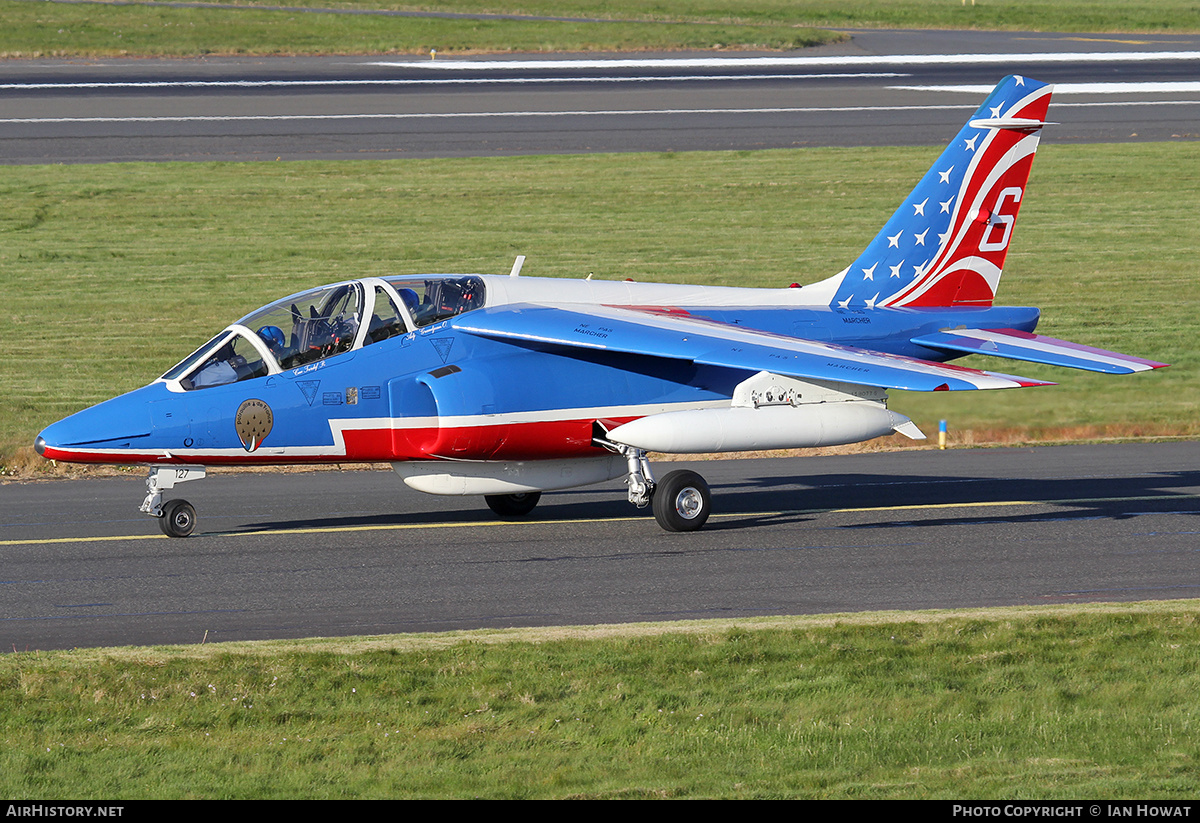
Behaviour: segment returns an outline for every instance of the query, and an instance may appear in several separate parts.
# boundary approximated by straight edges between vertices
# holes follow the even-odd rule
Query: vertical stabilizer
[[[845,272],[830,304],[846,308],[917,306],[991,305],[994,299],[1051,96],[1052,86],[1027,78],[1012,75],[1001,81],[862,254]]]

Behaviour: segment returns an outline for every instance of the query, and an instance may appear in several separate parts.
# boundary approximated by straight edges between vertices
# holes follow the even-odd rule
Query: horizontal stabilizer
[[[977,119],[970,121],[970,127],[976,128],[1009,129],[1023,131],[1035,131],[1049,124],[1046,120],[1017,117],[1007,117],[1005,118],[997,118]]]
[[[912,343],[943,351],[970,354],[982,354],[1004,358],[1113,374],[1125,374],[1165,367],[1166,364],[1101,349],[1085,346],[1054,338],[1011,329],[958,329],[951,331],[943,331],[912,338]]]

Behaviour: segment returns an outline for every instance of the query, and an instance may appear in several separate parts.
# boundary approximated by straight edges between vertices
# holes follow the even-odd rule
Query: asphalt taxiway
[[[5,484],[0,494],[0,645],[15,650],[435,631],[474,628],[640,622],[718,617],[1185,598],[1200,595],[1200,443],[1177,443],[900,452],[692,463],[713,484],[714,514],[703,531],[689,534],[665,534],[646,511],[630,507],[619,482],[546,495],[529,520],[498,522],[478,498],[436,498],[409,491],[391,472],[221,473],[174,489],[199,509],[199,533],[185,540],[162,537],[155,522],[135,511],[145,491],[141,477]]]
[[[718,150],[822,146],[943,145],[1004,74],[1024,74],[1057,85],[1046,139],[1057,142],[1194,140],[1200,137],[1200,37],[1193,35],[1086,36],[1005,32],[865,32],[840,45],[783,54],[581,55],[419,59],[414,57],[208,58],[201,60],[0,60],[0,164],[186,160],[367,159],[603,152]]]

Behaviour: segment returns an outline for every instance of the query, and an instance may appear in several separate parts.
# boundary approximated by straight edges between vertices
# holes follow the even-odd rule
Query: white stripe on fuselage
[[[328,420],[334,444],[315,446],[272,446],[264,444],[251,454],[242,448],[206,449],[202,448],[130,449],[63,447],[61,451],[74,451],[92,455],[143,456],[157,460],[179,458],[202,463],[204,458],[265,457],[299,457],[328,458],[346,456],[345,432],[385,430],[404,431],[426,428],[479,428],[615,418],[640,417],[671,411],[728,407],[730,399],[718,399],[710,401],[586,407],[475,415],[408,417],[332,418]]]

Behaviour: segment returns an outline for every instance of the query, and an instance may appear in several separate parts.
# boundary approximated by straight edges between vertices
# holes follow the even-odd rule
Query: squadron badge
[[[273,415],[269,406],[263,401],[256,399],[248,399],[239,406],[235,419],[235,428],[244,448],[249,452],[255,451],[271,431],[273,424]]]

